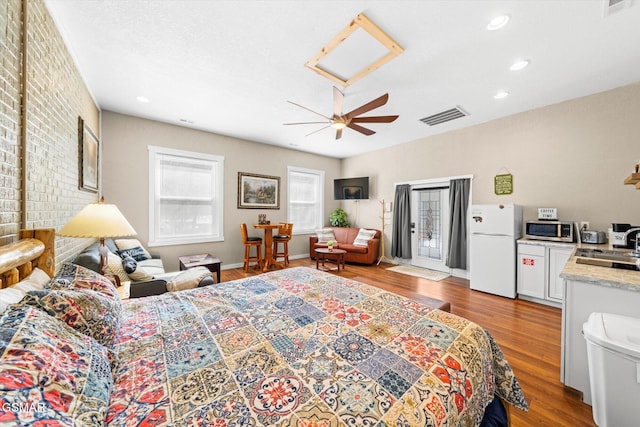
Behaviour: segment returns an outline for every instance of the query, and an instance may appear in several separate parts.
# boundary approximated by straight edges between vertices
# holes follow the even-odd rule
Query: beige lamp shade
[[[93,203],[88,205],[84,208],[61,229],[57,234],[61,236],[70,237],[88,237],[101,238],[126,236],[130,236],[138,234],[129,223],[115,205],[102,203]]]

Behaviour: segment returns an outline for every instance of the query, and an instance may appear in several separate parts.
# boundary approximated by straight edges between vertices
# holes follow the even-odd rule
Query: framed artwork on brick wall
[[[98,192],[98,165],[99,143],[98,139],[89,127],[85,124],[83,119],[79,116],[78,123],[79,147],[79,188],[83,190],[94,192]]]

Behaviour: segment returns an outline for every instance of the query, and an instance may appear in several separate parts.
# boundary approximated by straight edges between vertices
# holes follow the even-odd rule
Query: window
[[[322,227],[324,223],[324,171],[313,170],[294,167],[289,166],[288,169],[288,220],[294,224],[294,234],[301,234],[312,233],[317,229]]]
[[[224,157],[159,147],[149,146],[149,216],[149,246],[169,245],[220,241],[224,240],[223,231],[223,179]]]

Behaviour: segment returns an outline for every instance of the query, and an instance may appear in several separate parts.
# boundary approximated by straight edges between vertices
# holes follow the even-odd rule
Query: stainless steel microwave
[[[575,240],[574,229],[575,225],[573,222],[559,221],[525,221],[525,237],[532,239],[565,242],[574,242]]]

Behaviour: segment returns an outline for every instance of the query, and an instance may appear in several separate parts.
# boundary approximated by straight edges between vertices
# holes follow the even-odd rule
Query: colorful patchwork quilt
[[[496,396],[526,411],[527,403],[512,370],[489,333],[470,321],[362,283],[304,267],[276,271],[249,278],[196,289],[127,301],[123,305],[122,323],[113,348],[117,361],[114,370],[114,384],[106,420],[110,426],[340,426],[440,426],[479,425],[486,407]]]

